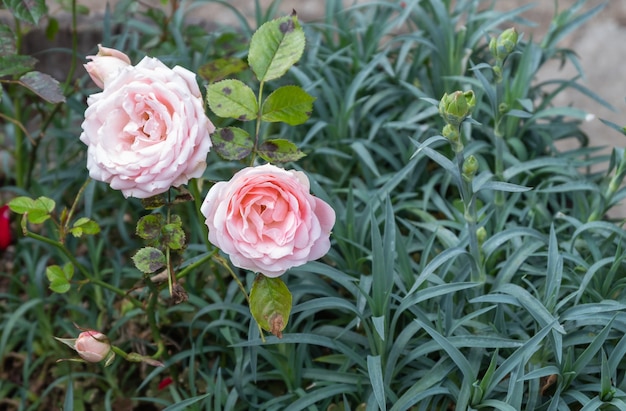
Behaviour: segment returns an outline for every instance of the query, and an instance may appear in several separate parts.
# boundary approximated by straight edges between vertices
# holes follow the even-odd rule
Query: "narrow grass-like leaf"
[[[339,394],[348,394],[355,391],[356,387],[352,385],[342,384],[336,384],[327,386],[307,392],[306,395],[292,402],[288,407],[284,408],[284,411],[298,411],[303,410],[319,401],[330,398]]]
[[[581,373],[582,371],[596,355],[602,348],[609,333],[613,327],[613,318],[606,325],[581,354],[578,355],[572,367],[572,371],[577,375]]]
[[[375,356],[367,355],[367,367],[368,373],[372,387],[373,392],[377,403],[380,410],[385,411],[387,409],[386,405],[385,386],[383,380],[383,376],[381,364],[381,359],[379,355]]]
[[[188,409],[188,407],[210,396],[212,393],[205,393],[207,394],[197,396],[192,398],[188,398],[167,407],[162,411],[183,411]]]
[[[523,288],[514,284],[503,284],[496,290],[515,297],[540,325],[542,328],[552,324],[555,330],[560,333],[565,334],[565,330],[557,320],[539,301]]]

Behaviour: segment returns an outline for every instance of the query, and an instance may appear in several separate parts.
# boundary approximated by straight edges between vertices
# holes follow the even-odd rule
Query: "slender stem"
[[[236,275],[228,263],[224,258],[217,254],[213,255],[213,259],[225,268],[229,273],[233,279],[237,284],[242,292],[248,304],[250,303],[248,293],[240,279]]]
[[[201,258],[194,262],[188,265],[177,273],[176,278],[179,279],[183,278],[189,274],[190,272],[203,265],[208,261],[213,258],[218,249],[214,249],[214,250],[206,254]],[[223,280],[221,280],[221,286],[224,286]]]
[[[30,238],[37,240],[52,246],[60,250],[81,273],[92,283],[102,287],[122,297],[126,298],[137,308],[143,308],[142,303],[137,299],[129,295],[124,291],[108,283],[93,277],[89,271],[79,262],[76,259],[62,243],[32,232],[26,232],[25,235]]]
[[[157,359],[161,357],[165,351],[165,344],[161,335],[156,319],[156,310],[155,310],[159,292],[158,291],[158,287],[149,279],[145,280],[151,290],[151,294],[149,302],[146,311],[146,313],[152,336],[154,340],[157,345],[157,350],[152,356],[153,359]]]
[[[254,148],[251,155],[250,166],[254,165],[256,154],[256,150],[258,149],[260,134],[261,123],[262,109],[262,99],[263,93],[264,83],[265,82],[261,81],[259,86],[258,103],[258,110],[256,122],[255,133]]]
[[[63,238],[68,229],[69,224],[76,209],[79,200],[87,186],[91,182],[91,178],[88,177],[79,190],[69,211],[66,218],[66,221],[62,223],[61,230],[62,230],[60,236]]]
[[[456,160],[457,166],[460,176],[461,188],[460,186],[461,196],[464,206],[464,216],[466,221],[466,225],[468,233],[469,251],[475,262],[471,267],[472,275],[472,281],[476,282],[480,282],[484,281],[482,270],[480,246],[478,241],[477,232],[477,217],[475,199],[472,186],[472,182],[467,180],[462,176],[463,172],[463,166],[465,159],[462,151],[456,152]]]

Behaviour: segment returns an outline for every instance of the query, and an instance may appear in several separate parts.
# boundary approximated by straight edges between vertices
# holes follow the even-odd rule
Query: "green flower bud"
[[[470,155],[464,160],[462,168],[462,175],[464,179],[468,182],[472,180],[478,170],[479,166],[478,161],[474,155]]]
[[[508,55],[512,53],[516,46],[518,41],[518,34],[515,28],[510,28],[505,30],[496,38],[492,38],[489,43],[489,47],[490,51],[497,61],[498,60],[503,61]]]
[[[487,232],[485,228],[483,227],[479,227],[476,231],[477,239],[479,244],[482,245],[486,239],[487,235]]]
[[[463,120],[468,117],[476,102],[474,91],[470,90],[465,92],[461,91],[457,91],[451,94],[445,94],[440,101],[439,108],[440,114],[449,125],[458,128]]]

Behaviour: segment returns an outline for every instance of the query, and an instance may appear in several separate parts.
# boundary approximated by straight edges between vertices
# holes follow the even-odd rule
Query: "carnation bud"
[[[75,345],[74,347],[76,351],[83,360],[94,363],[106,360],[111,351],[111,345],[106,335],[99,332],[90,330],[82,332],[75,341]]]
[[[474,92],[471,90],[465,92],[461,91],[457,91],[451,94],[445,94],[440,101],[439,108],[439,113],[449,125],[458,128],[463,120],[469,116],[476,103]]]
[[[104,88],[106,84],[116,77],[120,70],[130,65],[130,60],[128,56],[120,51],[115,49],[104,47],[98,45],[99,50],[97,55],[86,57],[92,61],[84,65],[86,70],[96,85],[101,88]]]
[[[481,226],[476,230],[477,240],[480,246],[481,245],[482,245],[486,239],[487,237],[487,232],[485,228]]]
[[[497,38],[493,38],[490,40],[489,47],[490,51],[496,60],[503,61],[508,55],[512,53],[516,46],[518,41],[518,34],[515,28],[510,28],[503,31]]]
[[[462,168],[462,174],[464,179],[468,182],[472,180],[476,173],[478,169],[479,165],[478,161],[474,155],[470,155],[464,160]]]

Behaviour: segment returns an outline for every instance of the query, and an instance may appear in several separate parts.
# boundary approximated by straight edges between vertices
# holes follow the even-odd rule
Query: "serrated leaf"
[[[37,25],[40,18],[47,14],[47,8],[45,0],[4,0],[3,2],[7,8],[11,10],[12,14],[19,19],[30,24]]]
[[[47,74],[36,71],[27,73],[20,77],[19,81],[22,85],[30,90],[46,101],[53,104],[65,102],[65,98],[62,93],[59,83],[56,79]]]
[[[253,147],[254,143],[249,134],[245,130],[234,127],[228,127],[226,128],[217,129],[211,136],[213,148],[219,155],[228,160],[241,160],[249,155]]]
[[[292,125],[296,125],[304,123],[310,118],[315,98],[298,86],[291,85],[281,87],[277,89],[269,95],[263,104],[262,113],[262,120],[269,122],[283,122]]]
[[[268,140],[261,144],[257,150],[257,152],[262,158],[271,163],[282,163],[296,161],[305,156],[306,154],[299,150],[295,144],[287,140],[281,139],[274,139],[272,140]]]
[[[250,294],[250,310],[253,316],[261,328],[270,332],[280,338],[282,338],[282,332],[287,325],[292,306],[292,295],[283,281],[279,278],[269,278],[259,273],[254,282]]]
[[[68,291],[71,287],[70,282],[74,274],[74,267],[71,263],[66,263],[63,268],[57,265],[50,266],[46,268],[46,275],[50,283],[49,288],[53,291],[57,293],[64,293]]]
[[[280,18],[264,23],[253,35],[251,39],[248,58],[248,62],[259,81],[263,82],[278,78],[280,77],[299,60],[303,53],[305,45],[305,35],[303,30],[299,23],[296,14]]]
[[[14,33],[8,25],[0,25],[0,56],[5,56],[17,54],[16,42],[16,38]]]
[[[35,209],[50,213],[54,211],[55,205],[55,201],[47,197],[41,196],[42,197],[38,197],[35,201]]]
[[[37,59],[33,58],[29,56],[19,55],[4,55],[0,57],[0,77],[18,75],[31,71],[37,63]]]
[[[232,118],[242,121],[249,121],[257,118],[258,110],[258,103],[254,92],[251,88],[241,81],[232,79],[227,79],[211,84],[207,87],[207,101],[211,110],[217,115],[221,117]]]
[[[144,273],[151,273],[155,272],[161,268],[165,265],[166,260],[165,256],[162,251],[156,248],[152,247],[145,247],[138,250],[136,254],[132,258],[132,259],[137,269]]]
[[[20,196],[13,199],[8,203],[8,205],[11,211],[18,214],[23,214],[31,210],[35,207],[35,200],[29,197],[24,196]]]
[[[49,213],[45,211],[38,209],[34,209],[26,213],[28,221],[33,224],[40,224],[44,222],[50,218],[51,217]]]
[[[198,74],[210,83],[212,83],[224,79],[229,76],[240,72],[248,68],[246,62],[240,58],[234,57],[223,57],[225,58],[220,58],[203,65],[198,70]]]
[[[163,236],[163,243],[168,247],[174,250],[178,250],[182,249],[185,245],[186,237],[183,229],[180,224],[171,223],[163,226],[162,232]]]
[[[145,240],[152,240],[156,239],[160,236],[162,228],[164,224],[164,217],[160,214],[150,214],[142,217],[138,220],[136,227],[136,234],[141,238]]]
[[[147,210],[151,210],[159,208],[167,204],[167,200],[165,195],[163,194],[158,194],[158,195],[143,199],[141,199],[142,206]]]
[[[54,210],[55,204],[54,200],[46,197],[39,197],[38,199],[34,200],[28,197],[22,196],[14,198],[9,204],[9,208],[14,212],[20,214],[26,214],[28,221],[34,224],[40,224],[50,218],[50,213]]]
[[[80,237],[84,234],[90,235],[94,235],[100,232],[100,227],[98,223],[86,217],[82,217],[75,221],[71,229],[70,228],[70,233],[76,237]]]

